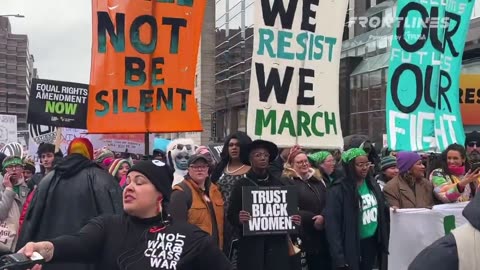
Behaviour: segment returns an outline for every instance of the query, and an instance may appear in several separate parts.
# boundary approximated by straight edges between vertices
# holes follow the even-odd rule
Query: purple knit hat
[[[408,171],[412,168],[414,164],[420,160],[421,160],[421,156],[418,154],[414,152],[399,152],[396,154],[397,162],[397,169],[398,167],[400,173],[404,173]]]

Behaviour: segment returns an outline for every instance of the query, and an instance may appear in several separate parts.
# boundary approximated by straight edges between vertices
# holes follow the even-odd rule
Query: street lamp
[[[9,14],[5,15],[0,15],[0,17],[10,17],[21,18],[25,18],[25,16],[20,14]]]

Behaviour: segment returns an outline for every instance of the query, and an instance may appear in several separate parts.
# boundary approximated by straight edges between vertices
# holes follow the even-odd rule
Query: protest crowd
[[[465,146],[452,143],[441,155],[421,155],[414,152],[393,152],[386,148],[379,150],[366,136],[356,135],[346,137],[343,151],[304,150],[301,145],[280,149],[272,142],[261,140],[252,141],[246,133],[238,132],[226,138],[222,151],[215,155],[210,147],[184,144],[182,140],[172,140],[167,149],[155,149],[153,155],[137,159],[111,151],[105,147],[95,150],[87,138],[77,138],[71,141],[64,156],[53,144],[41,143],[36,154],[40,159],[40,171],[36,172],[34,161],[29,157],[2,154],[2,178],[0,208],[1,234],[8,237],[0,245],[2,255],[20,251],[29,257],[36,250],[48,261],[42,269],[114,269],[228,269],[249,270],[344,269],[359,270],[388,269],[390,217],[403,208],[431,208],[435,205],[472,201],[463,212],[472,229],[477,233],[480,226],[479,200],[474,200],[480,181],[480,133],[468,133]],[[468,242],[468,231],[454,231],[420,253],[409,269],[457,269],[478,255],[457,241]],[[253,200],[247,199],[246,188],[254,193]],[[267,192],[278,188],[278,193]]]
[[[11,72],[26,70],[12,61],[18,36],[3,43],[4,34],[0,33],[0,64],[7,63],[0,87],[17,87],[23,95],[0,92],[7,113],[0,118],[0,165],[0,269],[61,270],[399,270],[480,270],[480,132],[465,132],[466,119],[477,118],[480,74],[462,73],[462,64],[474,64],[462,57],[466,45],[478,47],[478,40],[466,40],[479,32],[468,31],[475,0],[414,1],[328,1],[310,0],[202,1],[185,0],[109,1],[91,0],[92,25],[90,79],[88,84],[38,78],[37,70],[15,80]],[[63,45],[70,56],[82,53],[74,50],[77,34],[62,32],[55,35],[69,42],[49,42],[49,51],[57,53],[53,45]],[[66,56],[67,64],[41,64],[63,74],[79,74],[71,67],[80,65]],[[63,17],[51,16],[51,9],[35,18],[55,18],[62,26],[75,9],[70,0]],[[356,15],[383,23],[377,27],[354,24]],[[386,26],[388,19],[395,19],[394,25]],[[242,25],[229,25],[234,18]],[[255,13],[244,15],[249,6]],[[445,19],[453,25],[437,24]],[[478,122],[467,130],[478,130]],[[232,15],[235,8],[243,17]]]

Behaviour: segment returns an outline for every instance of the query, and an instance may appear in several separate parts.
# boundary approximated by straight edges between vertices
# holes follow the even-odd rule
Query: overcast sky
[[[82,83],[89,83],[91,44],[91,0],[0,0],[0,15],[13,14],[20,14],[25,16],[25,18],[10,18],[13,33],[23,34],[27,34],[29,38],[30,53],[34,55],[35,61],[34,65],[37,69],[41,78]]]

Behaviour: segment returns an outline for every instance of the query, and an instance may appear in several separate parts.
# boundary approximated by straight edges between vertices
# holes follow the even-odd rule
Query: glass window
[[[375,56],[376,54],[377,47],[376,46],[376,40],[372,41],[368,43],[367,44],[367,57]]]
[[[368,111],[368,89],[362,89],[357,92],[357,112],[363,112]]]
[[[356,89],[360,89],[362,87],[361,80],[361,75],[358,75],[354,76],[355,80],[354,79],[355,83],[355,87]]]
[[[364,56],[366,52],[366,49],[364,45],[359,45],[361,46],[357,47],[357,56]]]
[[[369,79],[369,84],[370,86],[375,85],[380,85],[382,81],[382,77],[381,70],[378,70],[370,72]]]
[[[381,88],[380,92],[381,96],[381,109],[384,110],[385,110],[386,104],[386,85],[382,85]]]
[[[357,112],[357,102],[358,102],[357,98],[357,94],[358,90],[354,89],[351,91],[350,92],[350,105],[351,113],[353,113]]]
[[[362,88],[364,89],[369,87],[369,75],[368,73],[364,73],[360,76],[362,76]]]
[[[383,37],[379,39],[377,44],[378,46],[378,47],[379,52],[377,53],[381,54],[386,52],[386,49],[388,45],[388,39],[387,37]]]
[[[246,132],[246,125],[247,117],[247,113],[245,108],[241,108],[237,110],[238,127],[238,131],[241,131]]]
[[[369,94],[368,103],[368,110],[380,110],[382,106],[381,91],[380,85],[376,87],[373,87],[369,89],[368,94]]]
[[[356,48],[354,48],[347,51],[347,56],[351,56],[352,57],[356,56]]]

